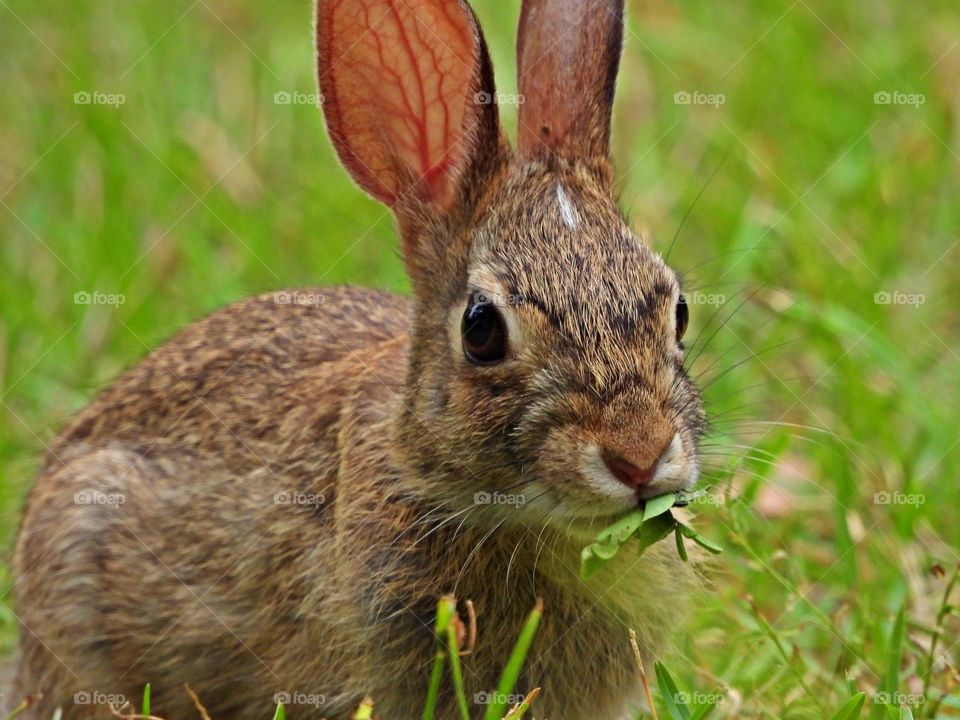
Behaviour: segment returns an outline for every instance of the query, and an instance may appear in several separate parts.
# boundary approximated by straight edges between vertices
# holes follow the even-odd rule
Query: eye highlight
[[[676,306],[676,338],[677,342],[681,341],[687,329],[689,318],[689,309],[685,298],[681,293]]]
[[[507,332],[503,317],[497,308],[491,303],[482,298],[479,302],[475,297],[465,311],[461,323],[461,331],[463,351],[468,360],[476,364],[488,365],[502,361],[507,355]]]

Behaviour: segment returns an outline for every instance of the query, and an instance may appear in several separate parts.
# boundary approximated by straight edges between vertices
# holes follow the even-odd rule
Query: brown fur
[[[519,690],[543,686],[536,716],[574,720],[614,720],[640,701],[626,629],[636,627],[647,658],[659,651],[681,614],[693,574],[671,547],[655,546],[640,560],[627,551],[587,583],[577,577],[580,548],[622,508],[586,481],[579,465],[585,447],[599,446],[642,463],[656,461],[666,440],[678,433],[690,469],[703,422],[701,403],[683,368],[673,326],[679,288],[674,273],[626,227],[613,200],[607,156],[592,151],[610,116],[595,112],[603,93],[582,94],[592,106],[577,122],[562,121],[565,152],[511,153],[500,133],[495,106],[472,103],[474,90],[494,91],[489,61],[473,16],[458,0],[422,0],[470,41],[471,85],[441,90],[444,102],[465,102],[462,131],[444,156],[445,170],[426,183],[384,139],[374,123],[394,123],[388,110],[358,115],[325,108],[336,121],[334,140],[359,182],[393,206],[400,224],[414,299],[354,288],[305,289],[306,305],[268,294],[230,306],[183,331],[111,386],[69,423],[51,449],[28,504],[15,556],[16,593],[23,630],[16,693],[44,693],[31,718],[46,718],[61,704],[67,718],[110,717],[108,707],[73,704],[74,692],[120,693],[132,700],[147,681],[153,685],[156,712],[174,719],[195,716],[181,684],[189,682],[215,718],[269,718],[275,692],[323,695],[323,704],[288,706],[291,718],[343,718],[369,693],[384,720],[419,717],[432,655],[432,619],[437,597],[450,592],[476,603],[481,631],[479,647],[464,660],[468,696],[493,689],[526,612],[542,596],[546,612]],[[459,349],[458,320],[474,291],[516,299],[501,309],[512,327],[509,360],[494,366],[473,366]],[[320,71],[356,88],[358,62],[336,66],[333,10],[349,0],[320,0]],[[546,0],[524,9],[526,20],[554,27],[570,2]],[[618,61],[619,37],[600,37],[595,66]],[[517,508],[477,504],[477,492],[522,496]],[[563,58],[552,57],[520,69],[531,75],[554,71]],[[123,504],[82,504],[76,494],[93,492]],[[590,34],[619,32],[619,23],[589,22]],[[314,505],[284,503],[278,492],[318,499]],[[438,717],[457,716],[447,690]],[[571,156],[579,136],[590,139],[582,156]],[[616,3],[601,3],[588,12],[620,12]],[[352,0],[370,13],[378,0]]]

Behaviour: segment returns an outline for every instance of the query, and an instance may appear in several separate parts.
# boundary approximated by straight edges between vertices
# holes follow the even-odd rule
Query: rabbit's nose
[[[620,481],[632,489],[639,489],[652,481],[659,463],[659,458],[645,467],[640,467],[623,457],[604,454],[604,462],[612,474]]]
[[[672,462],[679,451],[679,436],[675,433],[666,441],[658,451],[654,451],[653,460],[650,460],[651,453],[636,454],[619,449],[615,450],[609,447],[602,451],[602,456],[608,470],[621,482],[628,487],[638,491],[652,483],[659,467],[663,464],[668,464]]]

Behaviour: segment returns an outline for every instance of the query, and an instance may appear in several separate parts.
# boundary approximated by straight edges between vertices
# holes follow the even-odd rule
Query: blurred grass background
[[[678,632],[678,648],[665,661],[686,686],[723,694],[723,717],[824,718],[853,690],[883,689],[895,613],[905,605],[909,623],[897,674],[917,717],[960,717],[956,689],[960,625],[948,614],[931,671],[930,644],[947,579],[958,563],[960,504],[958,305],[960,301],[960,138],[960,15],[953,1],[738,2],[644,0],[629,3],[629,25],[615,116],[615,145],[623,207],[634,226],[662,253],[680,229],[669,260],[686,275],[692,306],[693,370],[701,377],[716,424],[706,451],[714,479],[723,479],[724,503],[699,510],[698,525],[728,549],[712,566],[690,632]],[[0,0],[0,51],[5,85],[0,104],[0,542],[8,549],[45,441],[104,384],[186,323],[247,294],[288,286],[349,282],[405,290],[390,215],[352,186],[332,154],[318,109],[296,94],[291,104],[277,103],[276,93],[315,93],[310,4],[219,0],[130,0],[123,2]],[[515,92],[513,46],[518,2],[474,0],[496,63],[500,91]],[[17,621],[0,602],[1,647],[11,648]],[[123,94],[120,106],[77,103],[75,93]],[[122,294],[120,305],[83,304],[76,293]]]

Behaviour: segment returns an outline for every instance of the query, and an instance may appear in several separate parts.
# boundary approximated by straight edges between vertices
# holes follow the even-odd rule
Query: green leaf
[[[665,704],[672,720],[690,720],[690,712],[682,701],[680,693],[675,683],[663,664],[659,662],[655,662],[655,672],[659,688]]]
[[[580,579],[587,579],[599,570],[616,555],[622,545],[632,536],[638,540],[638,556],[642,555],[647,548],[661,540],[672,531],[678,531],[675,538],[679,557],[686,562],[688,557],[680,532],[714,554],[722,552],[722,548],[700,536],[697,532],[687,526],[677,522],[670,511],[677,499],[677,495],[673,493],[663,495],[647,500],[643,508],[632,511],[598,533],[596,540],[581,551]]]
[[[647,522],[654,518],[667,512],[675,504],[677,497],[675,493],[669,493],[649,499],[645,503],[642,518],[643,522]]]
[[[644,520],[644,512],[641,508],[632,511],[611,525],[599,532],[596,539],[595,544],[601,544],[605,546],[614,546],[618,547],[629,539],[636,531],[640,526]]]
[[[682,524],[678,523],[674,527],[675,540],[678,553],[681,558],[684,562],[688,561],[688,557],[683,540],[683,535],[680,528]]]
[[[723,548],[705,538],[692,528],[682,523],[676,522],[681,533],[692,540],[697,544],[714,554],[719,554],[723,552]]]
[[[866,698],[865,693],[859,693],[848,700],[831,718],[831,720],[853,720],[858,717],[864,705]]]
[[[141,710],[141,714],[148,717],[151,713],[151,686],[149,682],[144,687],[142,698]]]
[[[285,709],[283,703],[278,703],[273,720],[286,720],[286,716]]]
[[[641,555],[646,549],[662,539],[673,530],[677,524],[671,513],[660,514],[649,521],[644,522],[636,536],[639,543],[638,555]]]
[[[606,560],[594,554],[593,550],[594,545],[586,546],[582,551],[581,556],[580,575],[581,579],[586,579],[591,576],[606,564]]]

